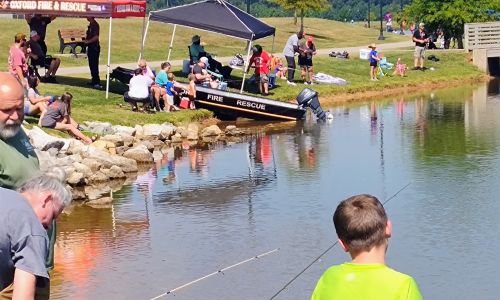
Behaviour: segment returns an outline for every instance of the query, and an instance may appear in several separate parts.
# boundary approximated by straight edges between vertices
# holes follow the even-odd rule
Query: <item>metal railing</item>
[[[485,23],[468,23],[464,25],[464,48],[467,50],[481,49],[485,49],[500,48],[500,22],[487,22]]]

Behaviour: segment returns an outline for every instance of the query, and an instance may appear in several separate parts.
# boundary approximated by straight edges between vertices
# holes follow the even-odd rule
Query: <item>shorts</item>
[[[298,63],[300,67],[313,67],[312,58],[308,58],[307,56],[301,56],[299,55],[298,59]]]
[[[268,83],[269,81],[269,79],[267,75],[266,74],[262,74],[258,77],[260,77],[260,83]]]
[[[30,104],[25,102],[24,105],[24,115],[28,115],[30,111]]]
[[[415,48],[414,57],[417,58],[421,58],[423,59],[425,55],[425,47],[416,46]]]
[[[374,62],[370,62],[370,66],[373,67],[377,67],[378,62],[376,61]]]
[[[43,58],[45,59],[34,60],[32,63],[32,65],[37,66],[42,66],[46,68],[49,68],[51,64],[56,58],[48,57]]]

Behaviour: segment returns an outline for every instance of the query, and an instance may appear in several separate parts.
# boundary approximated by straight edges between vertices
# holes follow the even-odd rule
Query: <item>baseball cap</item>
[[[34,37],[34,36],[38,35],[38,34],[36,30],[32,30],[30,33],[30,37]]]
[[[206,57],[202,57],[198,60],[202,62],[207,66],[205,67],[209,67],[209,65],[208,58]]]
[[[425,23],[421,22],[419,25],[419,27],[425,27]]]

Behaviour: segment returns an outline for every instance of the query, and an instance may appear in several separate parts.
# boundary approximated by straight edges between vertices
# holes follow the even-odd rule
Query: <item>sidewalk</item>
[[[368,44],[363,46],[349,47],[343,48],[317,49],[317,55],[327,55],[333,51],[337,52],[341,52],[345,51],[349,52],[352,57],[357,57],[360,49],[367,48]],[[83,66],[79,67],[63,67],[58,70],[57,75],[69,75],[84,74],[89,72],[88,66]],[[406,41],[393,43],[382,44],[378,45],[378,51],[390,50],[394,49],[405,48],[413,46],[415,44],[410,40]],[[131,63],[118,63],[116,64],[112,63],[111,66],[110,71],[115,68],[119,66],[126,68],[133,69],[137,67],[137,62]],[[170,62],[172,66],[178,67],[182,67],[183,60],[171,60]],[[155,61],[151,62],[147,64],[153,68],[159,68],[163,61]],[[232,57],[216,57],[221,63],[226,64],[230,61]],[[106,65],[100,65],[99,68],[100,72],[106,72]]]

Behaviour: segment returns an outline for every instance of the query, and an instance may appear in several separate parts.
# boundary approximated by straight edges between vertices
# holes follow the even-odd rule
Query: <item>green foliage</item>
[[[461,39],[464,32],[464,23],[491,21],[494,20],[494,15],[488,14],[488,10],[498,8],[500,0],[414,0],[411,4],[405,7],[403,14],[403,18],[413,21],[426,23],[427,30],[431,32],[438,29],[442,29],[447,37]]]
[[[311,11],[325,11],[329,9],[330,3],[326,0],[270,0],[273,2],[281,6],[284,10],[289,11],[300,12],[301,22],[300,28],[303,29],[304,26],[303,21],[306,12]]]

